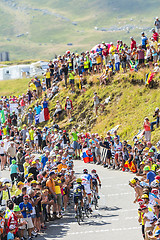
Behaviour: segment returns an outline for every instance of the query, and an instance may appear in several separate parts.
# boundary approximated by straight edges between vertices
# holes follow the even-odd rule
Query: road
[[[102,187],[100,191],[99,209],[93,211],[93,216],[90,218],[85,218],[84,222],[79,226],[76,221],[74,217],[73,206],[69,206],[67,211],[64,216],[61,220],[57,220],[49,223],[47,231],[45,233],[38,237],[38,240],[62,239],[65,240],[75,240],[95,239],[99,239],[104,240],[108,239],[117,240],[117,239],[142,240],[141,227],[137,220],[137,211],[138,205],[133,203],[134,197],[134,191],[128,185],[128,181],[134,176],[133,174],[119,171],[105,169],[101,166],[90,164],[85,164],[81,161],[75,160],[75,170],[77,175],[81,174],[83,169],[86,168],[90,171],[91,169],[95,168],[101,179],[102,183]],[[6,176],[6,172],[3,172],[3,176]]]

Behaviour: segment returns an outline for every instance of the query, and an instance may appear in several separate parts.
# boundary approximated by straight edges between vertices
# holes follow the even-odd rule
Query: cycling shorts
[[[78,203],[78,199],[81,200],[82,200],[82,195],[77,196],[75,195],[74,195],[74,203],[77,204]]]
[[[91,190],[90,185],[84,185],[85,191],[87,195],[90,195],[91,194]]]

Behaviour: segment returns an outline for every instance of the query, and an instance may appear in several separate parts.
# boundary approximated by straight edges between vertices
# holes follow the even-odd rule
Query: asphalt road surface
[[[85,164],[81,161],[75,160],[75,170],[78,175],[81,174],[83,169],[86,168],[90,171],[92,168],[96,169],[99,176],[102,182],[102,187],[100,190],[100,194],[99,206],[98,210],[94,210],[92,217],[88,218],[85,217],[84,222],[79,226],[74,216],[73,206],[68,206],[68,209],[64,215],[62,219],[53,221],[48,223],[46,232],[36,238],[41,240],[45,239],[48,240],[52,239],[75,240],[98,239],[103,240],[110,239],[115,240],[119,239],[134,240],[142,240],[141,227],[138,222],[137,211],[138,205],[133,203],[134,197],[134,191],[128,185],[128,181],[134,176],[133,174],[119,171],[105,169],[101,166],[90,164]],[[9,174],[3,171],[2,174],[3,177]]]

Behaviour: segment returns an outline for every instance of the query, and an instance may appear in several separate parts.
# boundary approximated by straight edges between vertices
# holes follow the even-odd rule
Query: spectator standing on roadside
[[[155,41],[158,42],[159,38],[159,36],[157,32],[156,32],[154,28],[152,29],[153,35],[152,36]]]
[[[156,17],[155,23],[154,24],[156,28],[157,33],[160,34],[160,22],[159,17]]]
[[[35,78],[34,83],[36,87],[37,93],[38,98],[41,97],[42,93],[42,88],[40,79],[37,78],[39,77],[35,76]]]
[[[146,46],[148,42],[148,38],[146,37],[144,32],[141,33],[142,49],[145,49],[146,51]]]
[[[133,37],[130,37],[131,41],[131,48],[130,46],[131,50],[132,51],[134,50],[132,49],[137,49],[136,44],[136,42]]]
[[[12,125],[17,126],[17,115],[15,114],[15,110],[13,110],[11,117],[11,121]]]
[[[73,146],[75,153],[75,159],[80,159],[80,146],[78,142],[78,130],[77,132],[76,127],[73,127],[73,129],[71,133],[71,134],[73,138]],[[79,157],[78,155],[79,153]]]
[[[72,100],[69,99],[69,96],[67,96],[65,105],[65,109],[67,113],[67,114],[69,121],[72,117],[71,112],[73,109]]]
[[[144,129],[144,133],[145,139],[148,143],[149,142],[151,141],[151,126],[150,128],[151,125],[147,116],[144,120],[144,126],[143,124]]]
[[[50,88],[51,88],[51,73],[49,68],[47,68],[47,70],[45,74],[46,79],[46,83],[47,89]]]

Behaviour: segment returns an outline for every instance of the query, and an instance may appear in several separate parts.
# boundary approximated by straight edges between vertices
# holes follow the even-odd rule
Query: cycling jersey
[[[117,145],[115,142],[114,147],[115,150],[117,154],[118,153],[122,151],[122,143],[120,141]]]
[[[92,184],[96,186],[97,186],[99,177],[98,174],[92,174]]]
[[[73,190],[74,197],[81,197],[82,195],[83,190],[84,192],[84,186],[81,184],[76,184]]]
[[[84,187],[87,194],[91,194],[91,191],[90,182],[92,178],[93,177],[89,174],[83,174],[81,178],[82,178],[82,184]]]

